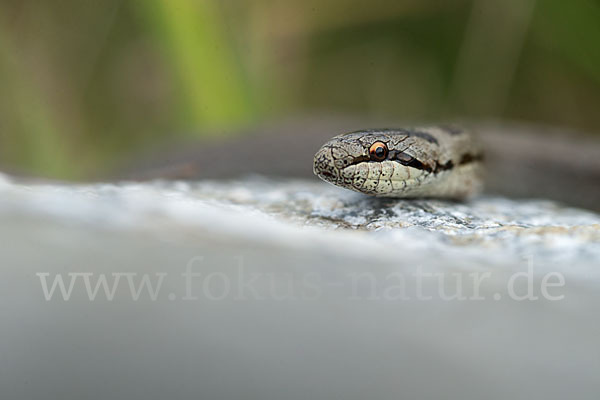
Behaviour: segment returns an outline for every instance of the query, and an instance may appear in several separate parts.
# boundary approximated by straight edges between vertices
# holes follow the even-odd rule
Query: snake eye
[[[374,142],[369,149],[369,153],[371,158],[371,160],[377,161],[381,161],[385,159],[387,157],[388,153],[388,149],[385,143],[381,142]]]

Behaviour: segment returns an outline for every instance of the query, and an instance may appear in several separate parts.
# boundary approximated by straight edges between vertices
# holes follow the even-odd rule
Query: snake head
[[[448,197],[464,197],[474,191],[476,178],[472,172],[473,167],[479,160],[479,156],[471,156],[470,140],[466,134],[449,132],[440,128],[422,128],[420,129],[386,129],[358,131],[336,136],[324,144],[315,154],[313,168],[314,173],[322,180],[344,188],[371,195],[395,197],[420,197],[425,196]]]
[[[388,161],[389,153],[389,148],[394,148],[400,142],[406,138],[392,137],[383,131],[358,131],[336,136],[323,145],[314,156],[313,172],[323,180],[338,186],[369,194],[377,194],[371,187],[372,180],[378,175],[377,167],[381,173],[381,166]]]

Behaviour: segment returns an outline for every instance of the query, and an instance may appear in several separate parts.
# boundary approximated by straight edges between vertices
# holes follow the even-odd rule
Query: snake
[[[240,130],[237,134],[213,141],[167,143],[142,156],[132,157],[101,180],[193,180],[208,179],[222,181],[257,175],[287,182],[297,179],[313,179],[315,173],[327,181],[352,190],[378,196],[413,197],[469,197],[479,192],[484,181],[484,194],[514,198],[537,198],[554,200],[568,205],[600,211],[600,141],[595,136],[567,128],[519,122],[473,121],[431,123],[422,128],[356,130],[358,126],[404,126],[402,122],[362,118],[310,116]],[[341,132],[356,131],[332,139],[332,132]],[[379,140],[385,147],[375,145],[371,156],[370,148]],[[485,174],[482,179],[482,163],[485,163]],[[385,160],[378,159],[385,153]],[[355,166],[345,170],[351,164]]]
[[[326,142],[317,152],[314,157],[313,171],[321,179],[337,186],[372,196],[406,198],[425,197],[459,199],[469,198],[480,192],[483,187],[483,151],[469,131],[453,126],[426,126],[397,129],[371,129],[355,131],[339,135]]]

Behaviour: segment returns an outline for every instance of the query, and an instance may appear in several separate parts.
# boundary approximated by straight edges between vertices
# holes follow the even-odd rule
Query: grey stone
[[[435,200],[398,200],[370,198],[312,180],[274,180],[257,177],[234,181],[166,182],[79,185],[15,183],[5,176],[0,182],[0,285],[2,340],[0,347],[0,385],[4,398],[155,398],[250,399],[545,398],[596,398],[600,390],[600,321],[600,215],[543,200],[516,200],[484,196],[464,203]],[[49,292],[58,277],[73,290],[65,297],[57,285],[50,296]],[[106,278],[108,292],[98,282]],[[142,283],[145,276],[153,291]]]

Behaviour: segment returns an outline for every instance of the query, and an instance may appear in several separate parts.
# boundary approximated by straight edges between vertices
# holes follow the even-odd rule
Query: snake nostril
[[[327,146],[323,146],[315,155],[314,160],[313,170],[315,174],[322,179],[329,182],[334,183],[338,181],[340,174],[339,169],[344,167],[344,165],[336,165],[336,160],[333,156],[331,147]]]

